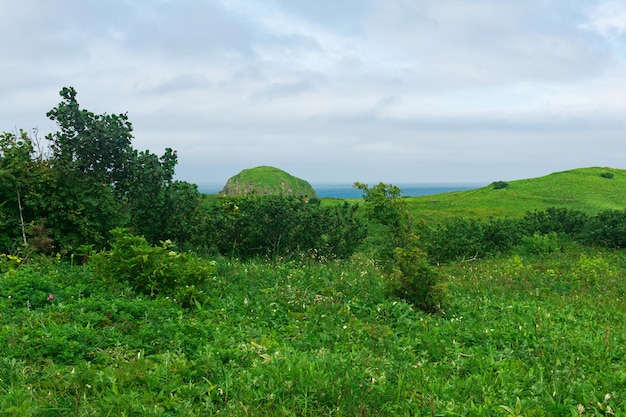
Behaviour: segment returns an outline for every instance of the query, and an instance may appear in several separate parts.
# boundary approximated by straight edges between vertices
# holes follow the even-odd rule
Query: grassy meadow
[[[0,256],[0,352],[0,416],[571,416],[626,415],[626,255],[625,251],[584,247],[571,242],[548,254],[530,255],[521,249],[501,256],[438,265],[448,290],[442,312],[430,315],[386,294],[386,277],[367,253],[358,253],[348,260],[321,262],[307,258],[285,261],[218,259],[196,260],[214,265],[214,274],[203,288],[206,298],[185,309],[169,295],[153,297],[139,295],[124,284],[112,283],[90,266],[55,258],[41,258],[28,264],[17,256]],[[559,205],[591,212],[626,207],[626,172],[614,169],[611,180],[600,175],[608,169],[594,168],[555,174],[540,179],[513,181],[504,189],[485,188],[465,192],[406,198],[413,217],[430,221],[455,216],[521,216],[527,211]]]
[[[483,218],[491,216],[498,217],[519,217],[530,211],[543,210],[552,207],[563,207],[593,213],[613,209],[620,210],[626,207],[626,170],[595,167],[559,172],[537,178],[509,181],[506,188],[496,189],[491,185],[474,190],[406,198],[409,209],[414,216],[428,220],[439,220],[446,217],[462,216]],[[612,178],[605,178],[603,174],[610,174]]]

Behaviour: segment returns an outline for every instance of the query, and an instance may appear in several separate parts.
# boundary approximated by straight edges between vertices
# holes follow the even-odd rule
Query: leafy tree
[[[32,228],[31,223],[42,222],[36,209],[37,203],[41,198],[40,193],[45,184],[45,180],[49,177],[50,171],[38,150],[39,143],[36,134],[30,136],[26,131],[20,131],[19,134],[7,133],[0,134],[0,198],[3,203],[0,206],[0,245],[3,251],[15,250],[15,245],[26,246],[30,243],[29,236]]]
[[[54,174],[50,181],[49,191],[41,208],[47,215],[49,225],[64,248],[72,250],[83,244],[94,244],[98,247],[103,247],[107,240],[108,232],[114,228],[130,226],[136,233],[144,236],[151,244],[171,238],[175,234],[186,239],[190,236],[178,232],[176,221],[181,220],[178,209],[188,215],[191,210],[183,209],[185,202],[176,199],[191,199],[190,204],[197,207],[198,193],[192,196],[192,189],[181,184],[173,186],[174,169],[177,162],[176,152],[168,148],[161,157],[146,150],[140,152],[132,148],[132,126],[126,114],[111,115],[105,114],[99,115],[80,108],[76,98],[77,93],[71,86],[60,91],[62,102],[46,114],[50,119],[57,122],[59,130],[47,136],[51,144],[50,165]]]
[[[60,170],[83,174],[90,176],[90,180],[95,183],[115,186],[120,183],[128,183],[129,173],[129,160],[133,157],[132,140],[132,126],[126,114],[112,115],[98,115],[81,108],[76,99],[76,90],[71,87],[64,87],[60,93],[62,99],[61,103],[46,114],[50,120],[57,122],[59,130],[47,136],[51,143],[53,166]]]
[[[172,181],[165,190],[164,198],[165,202],[164,209],[167,213],[166,220],[164,227],[163,235],[176,242],[181,249],[190,250],[197,250],[205,248],[205,240],[201,234],[202,228],[206,221],[205,213],[202,210],[202,196],[198,190],[197,185],[182,181]]]
[[[372,187],[357,181],[353,187],[362,190],[367,219],[379,229],[373,232],[373,245],[378,253],[377,257],[385,267],[390,267],[393,262],[395,248],[407,246],[413,231],[412,222],[406,206],[406,202],[401,198],[402,192],[400,188],[390,184],[380,183]]]
[[[445,286],[441,284],[442,278],[437,269],[430,263],[428,255],[420,246],[421,242],[413,232],[412,222],[405,203],[401,198],[402,192],[398,187],[388,184],[380,183],[370,188],[365,184],[357,182],[354,187],[362,190],[368,217],[370,221],[382,227],[376,245],[378,249],[378,258],[387,274],[388,280],[388,289],[391,295],[401,298],[426,312],[434,312],[440,309],[444,298]]]
[[[9,133],[3,133],[0,137],[0,197],[4,203],[2,209],[4,220],[2,227],[4,245],[8,244],[12,236],[21,235],[21,241],[23,245],[27,245],[26,234],[25,206],[24,197],[31,177],[33,165],[31,155],[33,151],[32,145],[26,133],[22,131],[19,136]]]

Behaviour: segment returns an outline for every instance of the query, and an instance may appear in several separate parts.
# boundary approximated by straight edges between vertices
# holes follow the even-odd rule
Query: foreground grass
[[[274,415],[278,416],[359,415],[509,415],[503,405],[524,415],[606,415],[626,412],[626,326],[624,253],[585,252],[577,249],[545,258],[510,257],[447,266],[441,271],[447,275],[450,300],[442,315],[428,316],[399,301],[385,297],[382,275],[369,259],[359,256],[348,262],[321,264],[306,261],[280,263],[221,261],[209,288],[210,300],[187,311],[168,298],[150,299],[136,295],[123,286],[105,286],[85,268],[56,263],[7,271],[0,279],[0,310],[2,315],[0,341],[0,414],[11,416],[119,416]]]

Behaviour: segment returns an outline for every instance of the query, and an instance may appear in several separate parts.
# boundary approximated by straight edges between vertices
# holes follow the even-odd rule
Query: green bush
[[[265,257],[270,259],[293,258],[303,254],[313,254],[320,258],[348,258],[354,253],[367,234],[364,221],[356,214],[359,206],[346,203],[340,206],[326,206],[307,202],[304,198],[288,196],[248,194],[240,197],[221,200],[206,208],[207,220],[204,231],[209,249],[222,255],[247,259],[258,257]]]
[[[600,176],[607,179],[611,179],[614,178],[614,174],[610,172],[604,172],[600,174]]]
[[[414,243],[403,247],[396,248],[395,253],[395,263],[393,272],[390,274],[389,289],[390,293],[412,304],[423,311],[431,313],[440,310],[444,300],[445,290],[445,285],[441,282],[442,278],[439,272],[428,260],[427,254]]]
[[[561,243],[556,232],[551,232],[547,234],[541,234],[536,232],[531,236],[522,236],[521,243],[518,247],[518,251],[523,254],[532,255],[544,255],[557,252],[561,250]]]
[[[202,260],[192,254],[175,252],[170,241],[162,242],[160,246],[150,245],[144,237],[131,235],[124,229],[117,229],[112,232],[115,237],[111,250],[98,253],[91,258],[91,264],[97,274],[103,278],[117,282],[126,282],[137,292],[153,297],[158,294],[168,296],[173,298],[184,306],[190,306],[198,302],[205,302],[203,287],[214,274],[215,270],[215,262]]]
[[[582,254],[576,263],[572,266],[572,276],[575,281],[585,287],[594,287],[604,280],[615,275],[615,271],[603,257],[599,254],[592,257]]]
[[[553,232],[560,234],[566,234],[575,238],[585,231],[588,227],[590,218],[586,213],[582,211],[564,208],[551,207],[543,211],[528,212],[520,222],[520,228],[525,235],[532,236],[535,232],[544,235]]]
[[[508,187],[509,185],[507,182],[503,181],[496,181],[492,183],[493,188],[496,189],[503,189]]]
[[[604,246],[612,248],[626,248],[626,210],[606,210],[590,218],[588,226],[581,234],[581,239],[583,243],[590,245]]]

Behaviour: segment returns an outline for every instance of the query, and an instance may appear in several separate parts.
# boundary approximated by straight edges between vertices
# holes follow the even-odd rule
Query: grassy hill
[[[262,166],[244,170],[229,179],[224,187],[219,193],[221,195],[243,195],[253,191],[259,194],[274,194],[293,195],[311,197],[316,197],[315,189],[306,181],[277,168],[269,166]]]
[[[473,190],[406,198],[409,209],[414,215],[427,219],[437,219],[456,216],[489,217],[519,217],[530,211],[546,209],[550,207],[563,207],[595,213],[605,210],[626,208],[626,170],[610,168],[593,167],[576,169],[554,173],[542,177],[510,181],[505,188],[497,189],[492,185]]]

